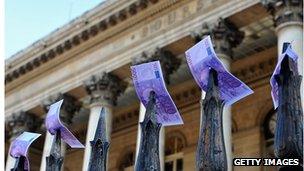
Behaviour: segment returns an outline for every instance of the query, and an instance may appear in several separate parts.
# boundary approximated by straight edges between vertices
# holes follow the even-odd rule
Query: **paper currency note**
[[[208,36],[185,52],[186,56],[186,59],[192,74],[200,88],[205,91],[207,90],[208,80],[210,67],[216,70],[218,74],[219,85],[220,93],[220,99],[224,100],[225,104],[230,105],[254,92],[245,84],[237,78],[230,73],[228,71],[221,62],[216,55],[215,51],[214,51],[210,36]]]
[[[65,143],[66,142],[70,147],[75,148],[84,148],[84,146],[78,140],[68,129],[66,126],[64,126],[60,120],[59,113],[60,115],[60,109],[63,102],[63,100],[61,100],[51,105],[46,117],[45,122],[46,127],[49,132],[53,135],[59,130],[61,133],[61,137]]]
[[[274,108],[276,109],[278,106],[278,84],[275,79],[275,75],[278,75],[280,72],[281,68],[281,64],[285,56],[290,58],[295,62],[290,65],[292,70],[298,73],[297,63],[298,55],[292,50],[291,45],[289,45],[284,53],[279,56],[278,62],[273,73],[271,77],[270,82],[272,88],[271,95],[273,100]]]
[[[41,134],[34,133],[28,132],[23,132],[22,134],[15,139],[12,143],[10,147],[9,153],[12,157],[17,158],[23,156],[25,157],[24,165],[25,169],[29,171],[30,169],[28,154],[28,150],[33,141],[37,139]]]
[[[131,67],[132,77],[136,92],[140,100],[146,108],[147,107],[150,92],[153,91],[156,93],[156,104],[157,118],[158,122],[163,124],[164,126],[173,125],[183,124],[182,119],[174,103],[165,86],[165,84],[161,68],[159,61],[155,61],[134,66]]]

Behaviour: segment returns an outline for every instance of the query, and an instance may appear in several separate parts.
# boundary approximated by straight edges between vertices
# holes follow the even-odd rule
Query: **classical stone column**
[[[43,107],[46,114],[45,113],[45,117],[49,109],[50,105],[62,99],[64,99],[64,101],[61,107],[60,114],[60,118],[62,122],[68,126],[72,124],[72,120],[74,115],[80,110],[81,106],[80,102],[75,98],[74,97],[67,94],[58,94],[54,96],[52,96],[43,102]],[[51,147],[52,147],[52,143],[55,137],[56,136],[51,135],[45,128],[45,126],[43,123],[44,130],[46,131],[46,135],[44,145],[43,153],[41,161],[40,170],[41,171],[45,171],[46,169],[46,157],[50,155]],[[61,143],[61,155],[64,156],[65,154],[66,149],[66,145],[63,141],[63,143]]]
[[[91,145],[90,143],[94,138],[95,133],[101,110],[103,107],[105,110],[105,119],[104,123],[106,124],[106,136],[109,142],[110,141],[112,126],[112,113],[113,107],[116,103],[117,97],[122,93],[123,93],[127,86],[127,83],[123,81],[115,75],[108,73],[100,73],[102,74],[92,76],[91,78],[85,81],[84,85],[89,96],[88,96],[86,100],[89,105],[90,109],[90,114],[89,121],[87,129],[86,143],[83,164],[83,171],[87,171],[88,169],[91,153]]]
[[[159,49],[161,48],[157,48],[150,54],[145,53],[144,51],[140,57],[133,58],[132,63],[132,65],[138,65],[138,64],[150,62],[159,60],[161,65],[164,78],[165,82],[170,85],[170,77],[169,77],[172,73],[178,69],[181,63],[181,60],[175,57],[173,53],[167,50]],[[159,148],[160,154],[161,170],[164,170],[165,160],[165,129],[163,126],[160,131]],[[141,136],[141,131],[140,122],[144,121],[144,116],[146,112],[146,110],[145,106],[141,103],[140,104],[139,116],[138,129],[137,137],[136,154],[136,159],[137,159],[140,142]]]
[[[6,128],[8,132],[9,141],[10,143],[21,134],[25,131],[35,132],[37,129],[38,128],[40,127],[41,121],[39,118],[33,114],[28,112],[26,112],[20,111],[22,112],[14,113],[6,120]],[[15,159],[8,154],[6,165],[6,171],[9,171],[14,167],[15,163]]]
[[[299,55],[298,62],[298,70],[300,75],[304,76],[304,71],[303,66],[304,68],[303,51],[303,0],[261,0],[262,3],[270,13],[273,17],[275,27],[278,39],[278,54],[282,54],[283,43],[286,42],[291,43],[292,49]],[[302,80],[301,89],[302,108],[304,108],[304,85]]]
[[[209,24],[205,23],[203,24],[202,29],[192,34],[192,35],[197,43],[206,36],[210,35],[212,40],[215,51],[218,57],[225,66],[226,69],[229,70],[233,55],[232,49],[241,43],[244,37],[244,32],[239,31],[237,27],[227,19],[222,19],[220,18],[217,22],[213,24]],[[232,170],[232,156],[231,133],[232,132],[231,125],[231,106],[225,106],[223,110],[223,125],[224,139],[226,150],[228,169],[229,171]],[[205,96],[205,92],[202,92],[202,100]]]

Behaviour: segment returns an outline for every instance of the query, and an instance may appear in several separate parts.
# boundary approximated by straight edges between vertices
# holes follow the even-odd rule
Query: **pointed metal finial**
[[[90,142],[92,148],[90,161],[89,164],[89,171],[106,171],[107,157],[107,156],[109,145],[110,144],[107,138],[106,131],[106,113],[104,108],[102,108],[99,118],[95,134],[94,139],[91,141]]]
[[[290,44],[289,42],[284,42],[283,45],[282,53],[284,53],[287,49]]]
[[[149,101],[147,106],[147,110],[144,118],[144,121],[141,123],[150,121],[155,124],[157,123],[156,110],[156,105],[155,107],[156,101],[155,97],[156,95],[154,91],[152,91],[150,92]]]
[[[224,101],[220,99],[219,89],[218,84],[218,75],[217,71],[211,68],[209,73],[208,84],[207,90],[205,98],[201,104],[202,115],[201,116],[201,126],[196,155],[196,171],[207,170],[212,170],[223,171],[227,170],[227,160],[225,146],[224,142],[223,127],[223,122],[222,120]]]
[[[159,145],[159,135],[162,124],[157,122],[156,111],[156,102],[155,95],[156,95],[154,91],[150,91],[149,101],[147,105],[147,108],[143,122],[140,123],[141,129],[141,135],[140,146],[138,155],[135,166],[135,171],[160,171]]]
[[[25,159],[25,157],[23,156],[19,156],[21,157],[16,158],[16,160],[14,168],[11,169],[11,171],[27,171],[27,168],[26,170],[24,165]]]
[[[61,155],[61,131],[59,130],[57,130],[54,136],[54,138],[51,149],[50,154],[47,158],[46,156],[46,165],[47,163],[46,171],[61,171],[61,169],[63,162],[63,157]]]
[[[303,170],[303,110],[301,104],[300,85],[301,87],[302,76],[297,73],[293,68],[297,68],[295,60],[294,61],[286,55],[281,63],[281,69],[279,74],[275,75],[275,79],[278,84],[278,101],[277,116],[275,133],[274,140],[275,157],[280,158],[296,158],[300,160],[300,165],[296,166],[282,166],[278,169],[281,171],[286,170]],[[284,42],[283,49],[284,53],[289,45],[290,44]],[[290,67],[293,65],[295,67]]]

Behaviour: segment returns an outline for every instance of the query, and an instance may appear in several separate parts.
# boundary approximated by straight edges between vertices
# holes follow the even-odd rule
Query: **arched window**
[[[265,157],[274,157],[274,146],[273,148],[274,142],[274,136],[276,124],[276,112],[275,110],[271,110],[266,116],[263,125],[264,129],[265,146],[266,147],[265,151],[266,155]]]
[[[186,144],[184,136],[181,133],[177,132],[173,132],[175,133],[170,133],[167,139],[166,138],[165,151],[165,171],[183,171],[183,148],[184,148]]]
[[[275,157],[274,152],[274,137],[276,126],[276,116],[277,112],[275,110],[271,110],[266,116],[263,123],[263,131],[265,143],[264,144],[264,152],[263,156],[267,158],[271,158]],[[274,166],[266,166],[262,169],[265,171],[274,171],[278,170],[278,168]]]
[[[125,153],[121,161],[119,168],[120,171],[133,171],[134,169],[135,156],[135,152],[133,151],[127,151],[129,152]]]

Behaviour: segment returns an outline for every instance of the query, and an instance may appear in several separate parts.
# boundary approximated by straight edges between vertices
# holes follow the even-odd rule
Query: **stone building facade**
[[[195,171],[195,153],[199,133],[201,92],[194,80],[185,61],[184,52],[207,34],[210,34],[214,42],[216,52],[229,67],[232,73],[254,90],[253,94],[235,103],[231,108],[231,115],[226,124],[231,125],[231,130],[225,130],[231,133],[231,157],[245,157],[250,158],[272,156],[273,133],[275,126],[275,114],[270,93],[271,89],[269,80],[275,66],[283,42],[292,42],[292,46],[299,55],[299,71],[303,76],[303,11],[303,1],[294,0],[133,0],[107,0],[91,10],[6,60],[5,65],[5,108],[6,138],[5,145],[7,154],[10,142],[23,131],[39,132],[43,135],[33,145],[29,152],[32,170],[44,170],[45,164],[44,157],[50,146],[50,135],[47,135],[43,121],[50,104],[60,99],[65,99],[61,114],[63,120],[84,144],[88,141],[87,137],[92,136],[95,121],[94,116],[100,108],[105,107],[109,114],[111,144],[109,152],[109,171],[132,170],[136,154],[138,123],[141,108],[132,83],[130,69],[131,64],[157,59],[161,61],[168,89],[182,116],[185,125],[165,127],[163,137],[162,135],[165,171]],[[64,171],[83,170],[85,150],[73,149],[65,147]],[[234,170],[272,170],[276,168],[267,168],[262,167],[233,167]],[[11,159],[7,157],[7,166]]]

